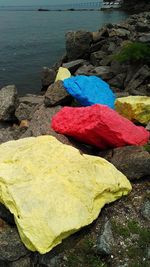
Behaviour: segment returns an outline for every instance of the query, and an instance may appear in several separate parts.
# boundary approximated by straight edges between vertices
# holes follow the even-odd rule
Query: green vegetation
[[[147,61],[150,57],[150,45],[143,43],[137,42],[133,42],[135,43],[129,43],[124,46],[123,47],[121,51],[116,55],[114,57],[116,60],[122,63],[128,61],[134,62],[141,61]]]
[[[92,250],[92,248],[94,244],[93,240],[89,237],[87,237],[80,241],[79,246],[80,247],[76,247],[76,250],[69,253],[69,254],[67,257],[68,267],[103,267],[107,267],[107,265],[101,261],[101,260],[97,254],[96,256]]]

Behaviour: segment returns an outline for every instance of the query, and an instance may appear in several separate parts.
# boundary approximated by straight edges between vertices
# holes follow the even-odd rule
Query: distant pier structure
[[[101,10],[102,8],[102,10],[107,9],[115,9],[120,8],[123,2],[123,0],[104,0],[102,6]]]

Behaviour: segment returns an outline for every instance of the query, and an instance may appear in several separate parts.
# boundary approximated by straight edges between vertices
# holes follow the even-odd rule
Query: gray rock
[[[132,94],[132,91],[136,89],[149,77],[150,77],[150,69],[147,65],[143,65],[135,74],[132,79],[131,79],[129,83],[125,89],[127,91],[131,94]]]
[[[126,75],[126,73],[120,73],[114,77],[110,80],[109,81],[110,86],[116,87],[121,89],[122,91],[124,88],[124,82]]]
[[[43,66],[42,74],[41,74],[42,90],[46,90],[50,84],[54,83],[56,75],[56,74],[55,70],[50,68],[44,67]]]
[[[68,60],[73,60],[81,58],[87,58],[87,56],[89,53],[90,49],[90,45],[92,41],[92,34],[89,32],[85,31],[81,31],[73,32],[75,31],[71,31],[66,34],[66,49]]]
[[[143,204],[141,209],[141,213],[144,218],[150,221],[150,201],[148,200],[146,200]]]
[[[101,51],[102,46],[107,42],[106,39],[103,38],[102,40],[96,43],[91,44],[90,51],[90,53],[99,51],[100,49]]]
[[[100,66],[100,63],[102,59],[106,56],[106,53],[100,50],[100,51],[95,52],[91,54],[90,58],[90,62],[95,66]]]
[[[21,138],[33,136],[47,135],[51,135],[55,137],[63,143],[68,144],[70,144],[69,140],[64,136],[60,134],[57,134],[51,127],[51,122],[52,118],[61,108],[61,106],[51,107],[53,108],[47,108],[43,105],[39,105],[35,112],[34,113],[28,129],[27,130],[21,137]]]
[[[150,154],[141,146],[127,146],[125,147],[117,148],[113,150],[113,155],[110,161],[116,168],[126,175],[129,180],[131,180],[138,179],[143,177],[150,176]]]
[[[11,267],[30,267],[34,265],[31,265],[31,261],[30,257],[22,257],[24,258],[20,258],[19,260],[13,262],[8,266]]]
[[[72,61],[65,63],[64,62],[62,66],[68,69],[69,69],[69,70],[72,74],[81,66],[85,63],[85,60],[81,59],[76,60]]]
[[[96,247],[97,253],[99,253],[101,255],[108,255],[112,254],[113,250],[112,249],[114,242],[114,240],[112,230],[111,223],[112,222],[108,221],[104,224],[104,228],[103,231],[100,236],[99,236],[97,240]]]
[[[39,104],[42,104],[44,100],[44,97],[40,95],[38,95],[28,94],[24,96],[19,98],[19,103],[23,103],[31,106],[35,106]]]
[[[44,96],[28,94],[26,96],[22,97],[19,98],[19,103],[20,103],[17,108],[15,112],[15,115],[19,121],[26,120],[26,119],[29,120],[32,118],[32,115],[36,106],[39,104],[42,104],[44,101]]]
[[[86,76],[94,75],[95,71],[95,69],[93,65],[84,65],[78,69],[75,73],[75,75],[88,75]]]
[[[149,122],[146,127],[146,129],[150,131],[150,122]]]
[[[61,255],[55,255],[51,252],[49,253],[48,253],[44,255],[39,255],[39,259],[38,262],[39,260],[39,264],[40,266],[49,267],[56,267],[60,266],[61,262],[62,262],[61,257]]]
[[[31,119],[33,111],[34,111],[34,106],[32,106],[22,103],[21,102],[15,112],[15,115],[19,121],[26,120],[26,119],[29,120]]]
[[[17,90],[15,86],[16,85],[9,85],[5,87],[3,87],[0,91],[0,121],[9,121],[14,120],[14,116],[15,110],[17,106],[18,102]]]
[[[117,37],[115,36],[120,37],[128,37],[130,35],[130,31],[122,28],[118,28],[118,29],[113,28],[113,29],[109,31],[109,37],[115,37],[113,36]]]
[[[8,128],[4,128],[0,129],[0,144],[4,142],[6,142],[14,139],[13,138],[12,131],[11,133],[9,126]]]
[[[96,67],[95,70],[96,76],[97,76],[103,79],[103,80],[107,80],[106,81],[112,78],[113,76],[113,72],[112,74],[111,70],[109,66],[99,66],[101,67]]]
[[[44,100],[44,103],[46,107],[50,107],[55,106],[60,104],[64,105],[65,104],[69,104],[72,100],[72,98],[65,89],[63,85],[62,81],[58,81],[53,84],[49,86],[48,90],[46,92]]]
[[[149,43],[150,41],[150,33],[142,35],[139,39],[139,41],[145,43]]]
[[[136,30],[139,32],[149,32],[150,30],[150,24],[149,26],[148,21],[144,21],[146,22],[138,22],[136,25]]]
[[[15,261],[22,257],[26,256],[29,252],[28,251],[25,247],[20,239],[19,235],[16,228],[15,227],[11,227],[5,224],[4,224],[1,229],[0,232],[0,264],[1,266],[1,262],[6,262]]]

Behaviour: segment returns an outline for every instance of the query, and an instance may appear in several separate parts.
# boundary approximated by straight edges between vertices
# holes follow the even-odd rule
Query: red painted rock
[[[119,147],[127,145],[142,145],[148,142],[150,135],[148,131],[143,127],[136,126],[132,122],[118,114],[117,112],[106,106],[97,104],[89,107],[74,108],[70,107],[65,107],[60,110],[52,119],[52,127],[56,132],[70,136],[71,136],[84,143],[90,144],[98,147],[102,149],[113,147]]]

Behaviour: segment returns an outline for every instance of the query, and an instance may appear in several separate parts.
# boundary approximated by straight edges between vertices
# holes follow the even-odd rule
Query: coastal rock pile
[[[0,90],[0,143],[11,140],[34,136],[51,135],[55,137],[64,144],[70,145],[79,149],[81,153],[103,157],[111,163],[126,176],[132,183],[133,190],[129,195],[102,209],[101,214],[95,222],[87,228],[68,238],[60,245],[47,254],[43,255],[31,252],[24,247],[16,230],[14,221],[9,211],[0,203],[0,266],[5,267],[16,267],[20,266],[29,267],[33,266],[46,267],[81,267],[110,266],[114,267],[149,266],[150,236],[149,228],[150,192],[148,179],[150,175],[150,143],[139,146],[132,145],[123,147],[103,149],[81,142],[57,133],[52,128],[51,123],[54,116],[66,105],[71,109],[80,105],[76,99],[65,90],[64,82],[60,81],[55,82],[58,70],[60,66],[66,68],[75,76],[79,75],[94,76],[99,77],[108,83],[118,99],[130,96],[150,97],[150,61],[148,57],[146,60],[128,60],[121,62],[116,59],[116,55],[127,45],[134,42],[146,44],[150,45],[150,12],[146,12],[138,15],[132,15],[124,22],[117,24],[108,24],[103,27],[97,32],[88,32],[82,31],[66,33],[66,54],[61,61],[52,68],[44,68],[42,75],[42,90],[45,91],[42,96],[28,95],[22,97],[18,97],[15,86],[8,86]],[[133,105],[129,107],[133,117],[129,119],[136,123],[138,128],[141,126],[147,129],[147,134],[150,129],[149,115],[144,120],[137,120],[137,108],[133,109]],[[149,112],[149,103],[141,110],[141,115],[145,118],[144,111]]]

